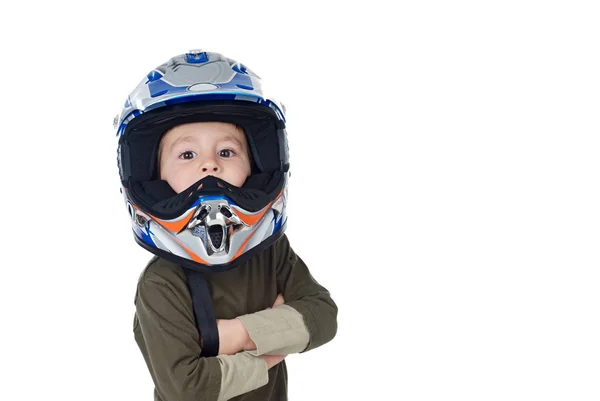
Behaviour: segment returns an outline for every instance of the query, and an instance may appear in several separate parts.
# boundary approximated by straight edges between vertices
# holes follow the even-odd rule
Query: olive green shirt
[[[243,401],[287,400],[287,374],[285,360],[267,371],[266,363],[258,355],[309,351],[326,343],[335,336],[337,328],[337,308],[328,291],[313,278],[304,262],[295,254],[285,235],[274,244],[234,269],[220,273],[206,273],[216,319],[241,318],[258,350],[214,357],[201,358],[200,337],[196,326],[192,303],[183,268],[161,258],[154,257],[140,276],[135,300],[134,335],[155,384],[154,401],[223,401],[229,399]],[[269,310],[278,293],[284,293],[285,304]]]

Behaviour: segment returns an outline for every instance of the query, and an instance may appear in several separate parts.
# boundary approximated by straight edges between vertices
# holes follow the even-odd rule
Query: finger
[[[277,306],[285,303],[285,300],[282,294],[278,294],[278,295],[273,305],[273,307],[275,307]]]

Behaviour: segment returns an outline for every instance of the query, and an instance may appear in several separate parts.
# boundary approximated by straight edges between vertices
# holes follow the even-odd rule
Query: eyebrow
[[[178,144],[188,142],[194,142],[194,138],[193,137],[188,135],[188,136],[181,137],[174,141],[169,148],[169,152],[172,152],[173,150]]]
[[[243,143],[239,140],[233,136],[231,135],[227,135],[227,136],[219,140],[224,142],[229,140],[235,143],[242,148],[243,148]]]
[[[169,151],[172,152],[176,146],[180,144],[181,143],[191,143],[195,142],[195,138],[193,136],[187,135],[188,136],[181,137],[174,141],[169,148]],[[228,135],[218,140],[221,142],[230,141],[231,141],[235,143],[241,148],[243,149],[243,143],[233,136],[232,135]]]

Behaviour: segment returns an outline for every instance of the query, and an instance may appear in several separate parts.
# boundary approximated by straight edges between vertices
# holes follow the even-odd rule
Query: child
[[[317,283],[302,260],[294,253],[285,235],[287,184],[289,169],[284,108],[276,102],[263,97],[258,76],[241,64],[216,53],[192,51],[173,58],[149,73],[128,98],[123,111],[115,120],[119,142],[118,162],[123,192],[137,242],[155,255],[139,278],[135,302],[134,333],[155,385],[154,399],[164,401],[205,400],[287,400],[287,374],[284,359],[287,354],[305,352],[328,342],[335,336],[337,328],[337,307],[326,289]],[[218,333],[218,356],[207,353],[210,330],[199,332],[200,318],[216,326]],[[192,273],[201,276],[205,291],[191,283]],[[200,304],[189,292],[208,296]],[[199,310],[215,311],[213,320],[210,313],[202,315]]]

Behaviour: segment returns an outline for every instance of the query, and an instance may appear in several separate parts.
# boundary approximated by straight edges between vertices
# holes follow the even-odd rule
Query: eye
[[[233,150],[229,149],[224,149],[218,152],[220,157],[229,158],[234,156],[235,154],[235,152]]]
[[[179,158],[184,160],[188,160],[192,159],[198,155],[195,152],[191,151],[185,151],[179,155]]]

